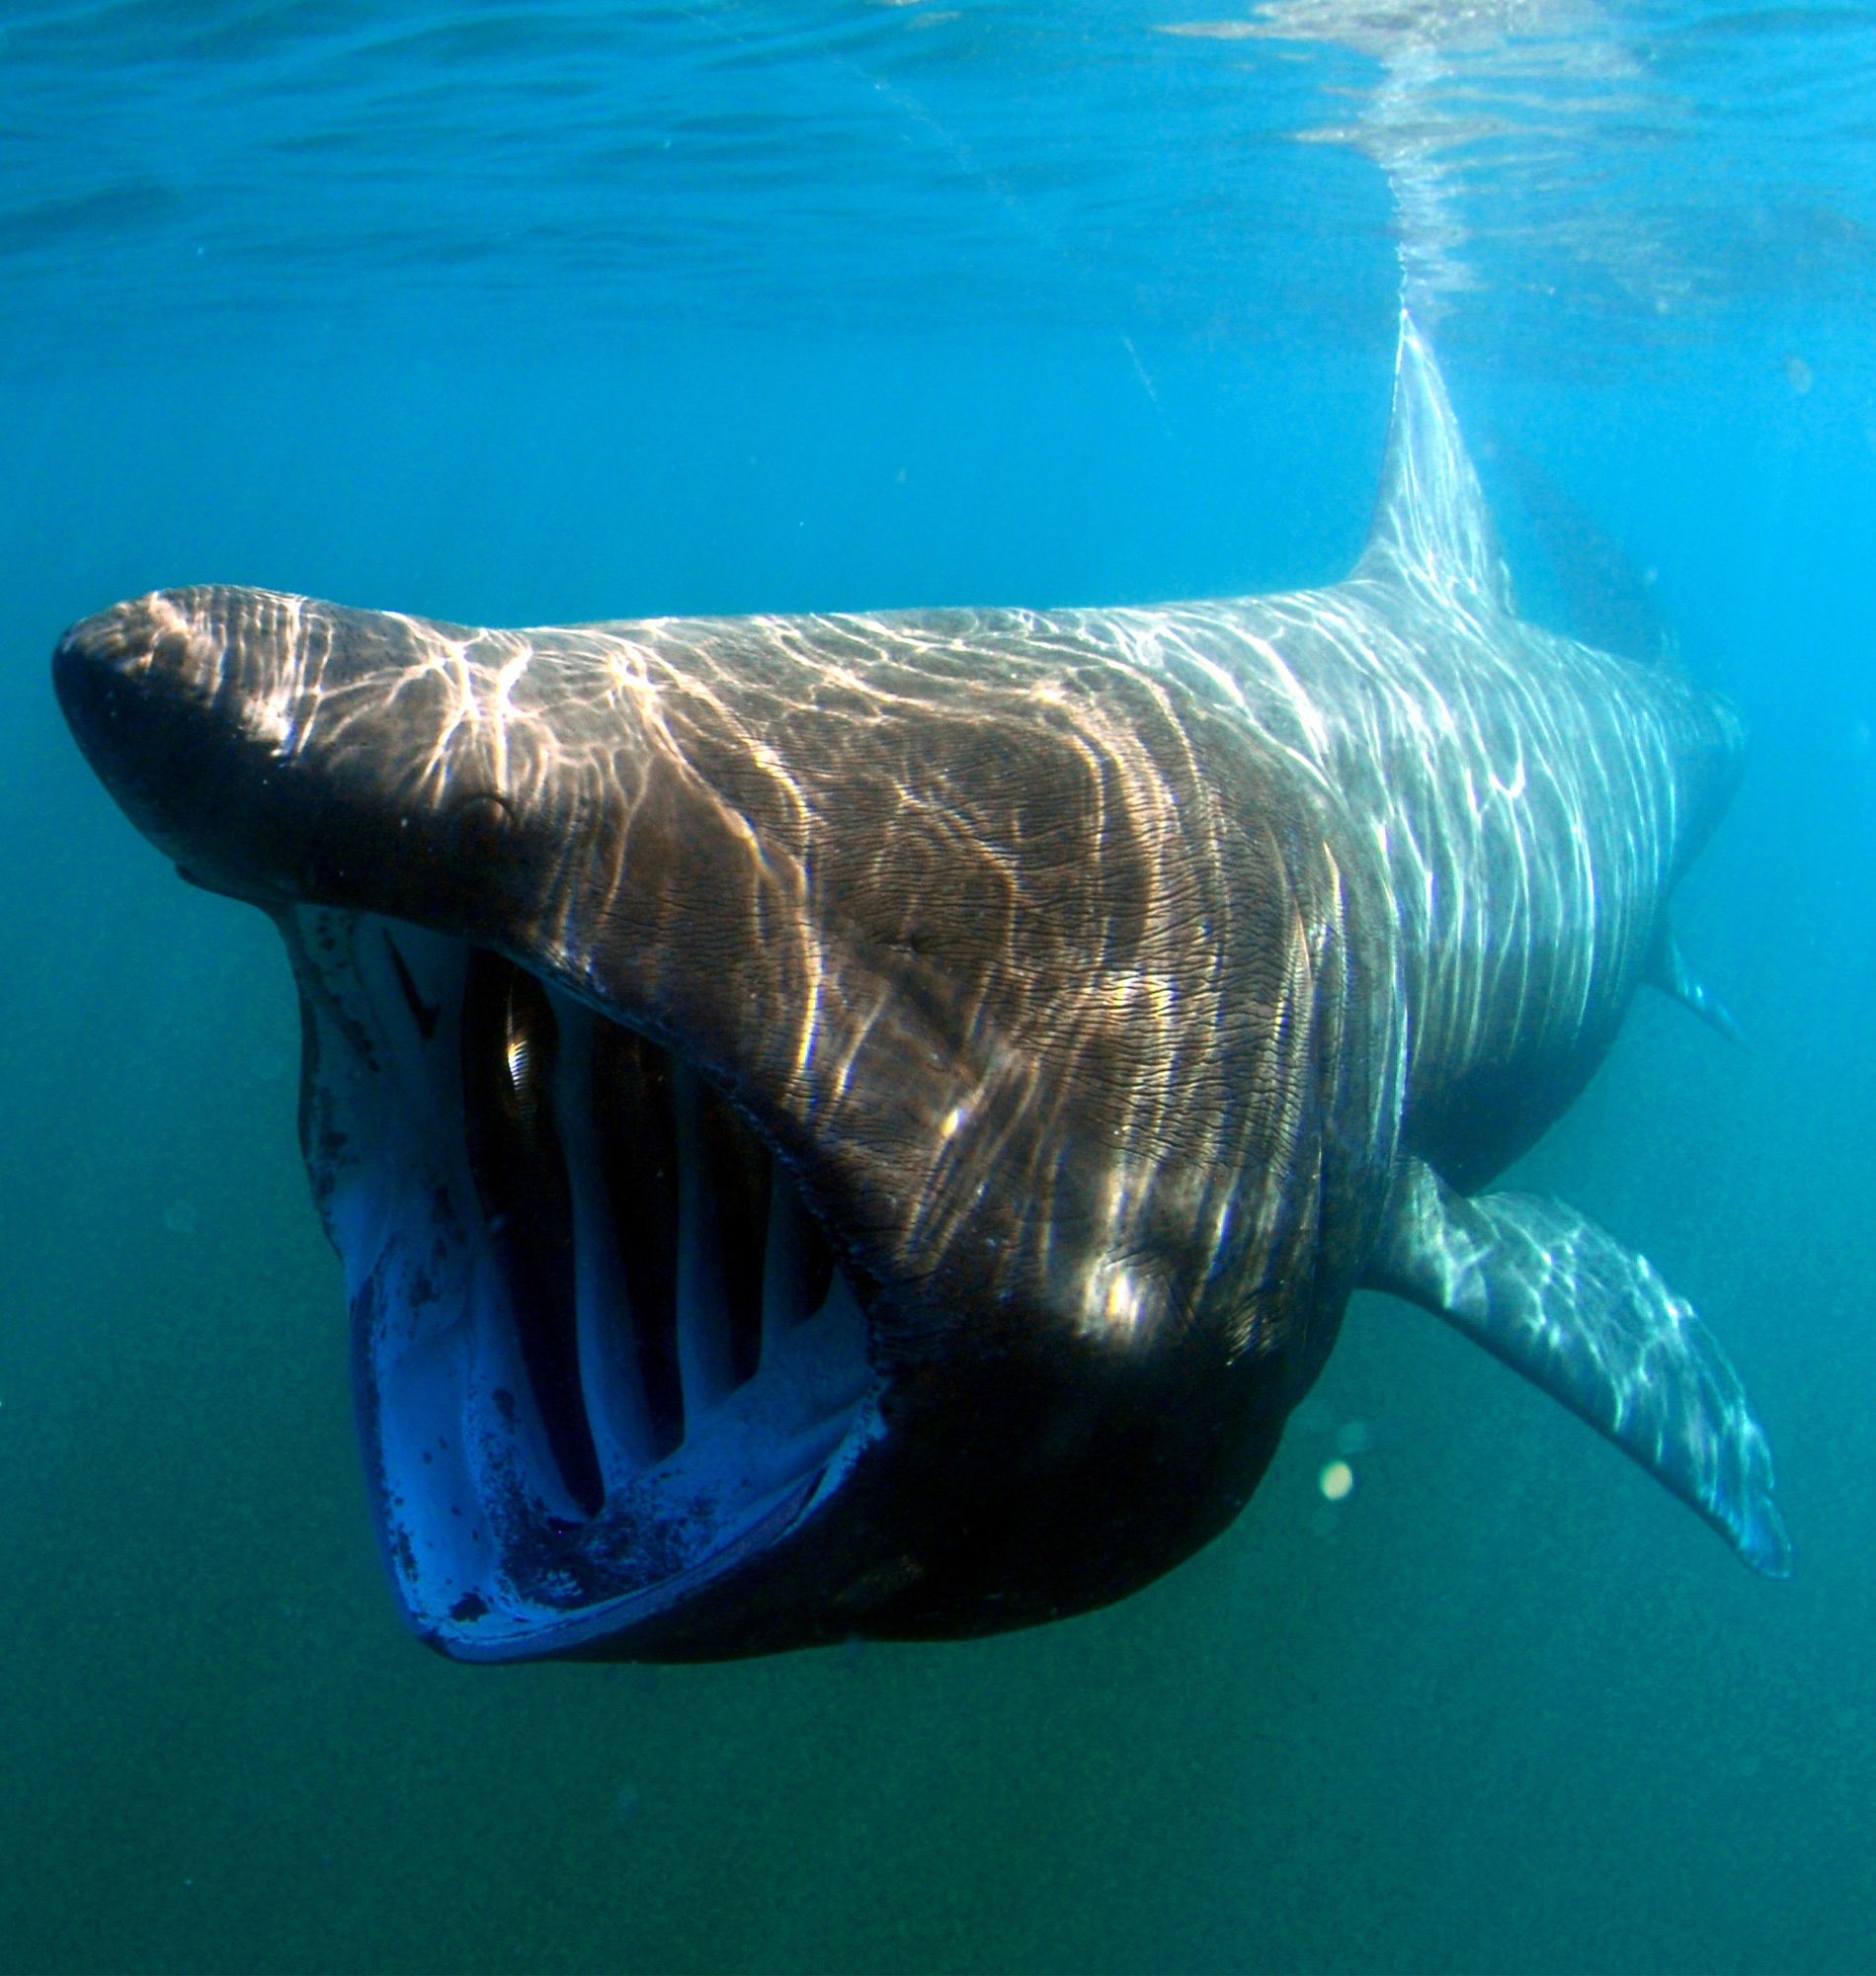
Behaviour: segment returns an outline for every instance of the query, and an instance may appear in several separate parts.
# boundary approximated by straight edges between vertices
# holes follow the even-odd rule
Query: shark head
[[[55,655],[56,690],[81,747],[133,821],[196,882],[264,907],[285,937],[303,1008],[301,1138],[316,1202],[345,1267],[368,1489],[390,1577],[415,1631],[453,1658],[721,1658],[860,1636],[935,1637],[995,1631],[1104,1604],[1159,1574],[1224,1526],[1248,1498],[1328,1347],[1365,1236],[1325,1221],[1374,1095],[1342,1088],[1362,1009],[1339,873],[1305,801],[1197,686],[1049,639],[1011,613],[894,618],[673,620],[536,632],[491,632],[230,587],[146,596],[76,625]]]

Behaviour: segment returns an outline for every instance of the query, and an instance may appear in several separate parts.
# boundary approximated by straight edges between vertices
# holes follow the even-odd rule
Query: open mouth
[[[500,955],[397,921],[302,906],[281,916],[301,992],[304,1032],[300,1133],[316,1199],[346,1268],[366,1466],[389,1569],[415,1629],[457,1659],[511,1659],[579,1648],[662,1612],[791,1530],[834,1491],[868,1433],[874,1384],[862,1302],[789,1173],[742,1112],[677,1054]]]

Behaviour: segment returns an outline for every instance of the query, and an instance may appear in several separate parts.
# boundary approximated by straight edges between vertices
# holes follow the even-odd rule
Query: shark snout
[[[113,607],[72,626],[59,641],[53,656],[53,685],[61,706],[85,754],[115,790],[125,774],[146,778],[157,765],[140,760],[146,751],[139,711],[156,696],[189,680],[192,669],[157,615],[155,598],[143,598]]]
[[[133,767],[142,745],[134,715],[141,690],[138,674],[146,668],[146,647],[131,618],[135,607],[120,606],[82,620],[63,635],[53,653],[53,689],[70,727],[87,759],[115,793]]]
[[[156,592],[122,603],[77,623],[61,638],[53,657],[54,688],[82,745],[120,745],[126,720],[164,707],[197,709],[203,717],[245,724],[254,710],[279,703],[292,693],[301,647],[293,600],[224,586]]]
[[[193,882],[276,910],[331,889],[334,813],[315,762],[297,759],[294,731],[306,700],[309,650],[331,646],[327,625],[310,621],[301,600],[228,586],[163,591],[128,601],[74,625],[60,641],[53,658],[54,690],[80,749],[128,817]]]
[[[133,822],[194,881],[274,908],[305,903],[398,911],[418,892],[436,903],[472,866],[486,878],[490,841],[504,838],[514,809],[472,722],[452,721],[438,650],[448,651],[449,627],[426,627],[431,641],[419,652],[412,621],[235,586],[163,591],[121,604],[70,628],[53,653],[54,691],[84,755]]]
[[[62,637],[53,655],[53,686],[61,707],[84,756],[134,823],[191,873],[216,864],[214,817],[229,811],[230,744],[240,739],[240,722],[229,723],[226,646],[210,617],[172,594],[158,593],[113,607],[76,624]]]

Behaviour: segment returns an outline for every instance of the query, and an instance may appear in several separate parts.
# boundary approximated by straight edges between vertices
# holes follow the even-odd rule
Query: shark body
[[[285,933],[303,1005],[302,1139],[314,1195],[347,1272],[362,1447],[389,1576],[416,1632],[452,1657],[723,1658],[859,1636],[966,1636],[1088,1609],[1145,1584],[1225,1527],[1251,1496],[1359,1284],[1396,1291],[1443,1315],[1600,1429],[1770,1574],[1789,1561],[1764,1438],[1720,1348],[1649,1265],[1563,1203],[1482,1189],[1571,1103],[1647,978],[1714,1011],[1672,945],[1667,903],[1737,781],[1743,734],[1728,707],[1687,684],[1519,621],[1432,358],[1407,322],[1374,535],[1350,578],[1321,591],[1145,609],[674,619],[498,632],[227,587],[155,593],[74,626],[55,655],[56,689],[82,747],[130,817],[197,881],[264,906]]]

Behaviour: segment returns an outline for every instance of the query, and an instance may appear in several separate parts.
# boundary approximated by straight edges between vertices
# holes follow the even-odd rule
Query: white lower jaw
[[[807,1222],[789,1180],[774,1167],[759,1362],[750,1377],[725,1376],[724,1317],[708,1248],[709,1200],[687,1155],[676,1312],[685,1416],[681,1441],[659,1452],[633,1358],[631,1323],[584,1069],[601,1016],[550,988],[559,1045],[550,1091],[572,1206],[579,1396],[604,1498],[583,1508],[568,1489],[530,1382],[513,1300],[466,1152],[460,1016],[469,951],[463,945],[396,922],[298,907],[283,922],[308,1016],[302,1132],[316,1199],[344,1266],[354,1328],[354,1370],[363,1449],[386,1563],[413,1628],[457,1659],[499,1660],[572,1649],[673,1606],[765,1547],[825,1500],[878,1426],[863,1312],[839,1270],[818,1309],[790,1308],[788,1249]]]

